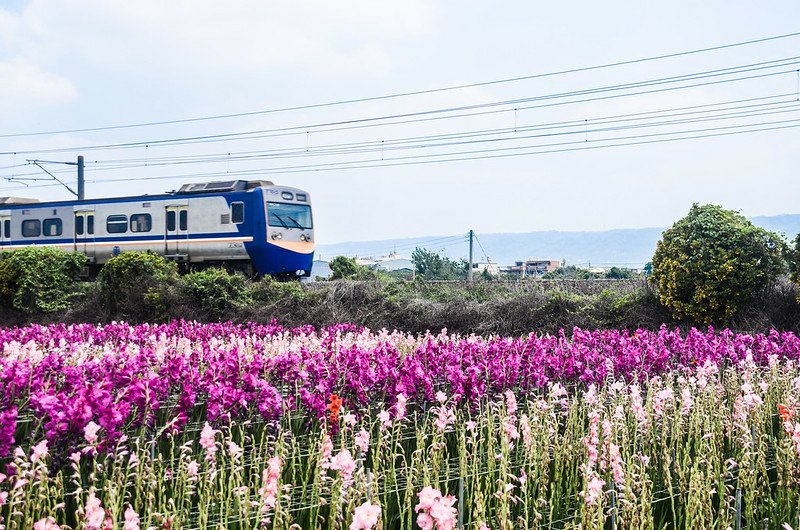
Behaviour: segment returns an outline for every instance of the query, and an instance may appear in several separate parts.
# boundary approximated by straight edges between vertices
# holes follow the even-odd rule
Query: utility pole
[[[473,243],[474,231],[470,229],[469,234],[469,262],[467,274],[467,281],[471,283],[473,280]]]
[[[84,169],[84,158],[82,154],[77,157],[77,199],[82,202],[85,198],[85,192]]]
[[[26,163],[35,165],[45,172],[54,181],[61,185],[81,201],[85,199],[84,161],[84,157],[79,155],[76,162],[67,162],[29,159]],[[77,192],[45,168],[42,164],[57,164],[73,166],[77,166]],[[5,177],[9,181],[29,181],[50,180],[37,177],[30,177],[26,178],[20,177]]]

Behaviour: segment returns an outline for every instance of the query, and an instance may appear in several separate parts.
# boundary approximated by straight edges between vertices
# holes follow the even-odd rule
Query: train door
[[[78,209],[76,208],[74,212],[74,249],[75,251],[84,253],[87,257],[89,263],[94,263],[95,259],[95,211],[90,209],[82,208]]]
[[[10,245],[11,243],[11,214],[9,211],[0,212],[0,243],[5,246]]]
[[[188,237],[189,233],[188,220],[188,204],[171,204],[166,206],[165,241],[165,255],[174,258],[183,260],[188,258]]]

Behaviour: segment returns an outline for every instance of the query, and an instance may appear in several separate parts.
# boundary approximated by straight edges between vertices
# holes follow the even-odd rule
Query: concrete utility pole
[[[77,199],[82,202],[85,198],[85,192],[84,169],[84,158],[82,154],[77,157]]]
[[[467,274],[467,281],[472,283],[473,279],[473,240],[474,234],[473,230],[469,230],[469,262]]]

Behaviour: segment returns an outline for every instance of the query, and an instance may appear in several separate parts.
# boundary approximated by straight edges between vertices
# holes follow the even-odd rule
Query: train
[[[83,275],[94,276],[109,259],[125,251],[152,251],[177,262],[185,269],[219,266],[240,271],[253,277],[269,275],[280,279],[309,277],[311,273],[315,244],[311,197],[307,191],[262,180],[232,180],[184,184],[178,190],[162,194],[95,199],[45,202],[21,197],[0,197],[0,251],[14,250],[34,245],[53,246],[85,254],[88,260]]]

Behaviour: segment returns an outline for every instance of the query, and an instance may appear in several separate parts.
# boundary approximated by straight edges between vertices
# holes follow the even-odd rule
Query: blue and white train
[[[48,245],[84,253],[87,257],[87,273],[92,275],[113,256],[128,250],[144,251],[149,250],[192,267],[218,265],[240,270],[250,274],[271,275],[278,277],[310,276],[314,250],[313,218],[309,193],[305,191],[264,181],[230,181],[187,184],[172,193],[128,197],[48,202],[12,197],[0,198],[0,250],[11,250],[33,245]]]

